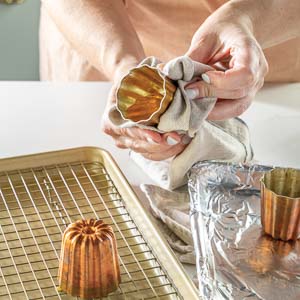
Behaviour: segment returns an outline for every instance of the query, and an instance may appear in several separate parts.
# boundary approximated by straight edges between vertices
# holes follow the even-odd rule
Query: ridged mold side
[[[264,231],[276,239],[280,239],[285,241],[290,240],[296,240],[300,234],[300,170],[279,168],[266,173],[263,178],[261,184],[261,220]]]
[[[85,299],[104,297],[109,293],[117,289],[121,280],[115,236],[111,227],[100,220],[95,220],[91,219],[87,220],[78,221],[68,226],[63,236],[61,254],[61,258],[58,275],[60,288],[69,295],[76,296]]]

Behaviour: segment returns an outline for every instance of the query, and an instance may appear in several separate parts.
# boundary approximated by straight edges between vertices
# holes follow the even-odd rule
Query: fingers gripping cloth
[[[201,74],[213,69],[210,66],[193,61],[188,56],[183,56],[174,59],[167,63],[162,72],[178,84],[175,92],[173,100],[165,112],[161,115],[157,126],[147,126],[123,119],[116,106],[112,108],[109,114],[110,119],[113,124],[122,127],[130,127],[135,126],[160,132],[165,132],[176,131],[181,134],[185,134],[192,138],[191,142],[182,153],[171,159],[160,162],[149,161],[138,154],[132,154],[135,161],[145,169],[151,169],[150,175],[161,187],[169,189],[174,189],[186,183],[186,175],[193,164],[199,161],[209,160],[213,160],[237,162],[246,162],[252,159],[253,154],[250,142],[248,127],[242,120],[235,118],[223,121],[212,122],[205,119],[213,108],[216,102],[217,98],[205,98],[194,100],[189,100],[184,88],[187,83],[201,77]],[[147,65],[155,68],[160,62],[155,57],[150,57],[142,61],[140,66]]]

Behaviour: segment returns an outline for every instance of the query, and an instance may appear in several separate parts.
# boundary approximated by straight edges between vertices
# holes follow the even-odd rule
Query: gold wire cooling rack
[[[16,158],[0,160],[0,299],[26,299],[30,300],[41,299],[74,299],[62,293],[57,288],[57,277],[62,234],[68,224],[77,220],[91,218],[101,219],[112,226],[116,235],[120,262],[122,281],[117,291],[109,295],[106,299],[198,299],[196,290],[159,232],[143,208],[113,160],[107,152],[97,148],[80,148]]]

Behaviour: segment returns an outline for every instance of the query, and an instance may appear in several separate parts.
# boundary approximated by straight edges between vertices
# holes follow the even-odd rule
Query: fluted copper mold
[[[123,119],[146,125],[155,125],[159,123],[159,118],[166,110],[173,99],[176,87],[172,81],[156,68],[145,65],[143,65],[133,69],[122,79],[117,91],[117,107]]]
[[[86,299],[105,297],[111,292],[117,289],[121,280],[115,236],[111,226],[107,225],[101,220],[95,220],[91,219],[77,221],[68,226],[63,235],[60,261],[58,278],[60,289],[70,295]]]
[[[295,240],[300,237],[300,170],[289,168],[276,168],[271,171],[266,173],[261,180],[261,219],[263,230],[274,238],[284,240],[282,241]]]

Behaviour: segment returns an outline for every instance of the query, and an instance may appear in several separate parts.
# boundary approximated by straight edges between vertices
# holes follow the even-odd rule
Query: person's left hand
[[[246,14],[242,15],[241,11],[236,9],[228,2],[210,16],[200,27],[195,34],[192,40],[191,45],[186,55],[196,61],[214,66],[216,64],[227,70],[209,71],[202,75],[203,81],[199,81],[189,84],[185,88],[190,99],[199,99],[200,102],[202,97],[216,97],[218,100],[214,108],[209,115],[207,119],[214,120],[222,120],[241,115],[250,105],[258,90],[263,86],[264,78],[268,71],[268,65],[262,50],[252,33],[251,22]]]

